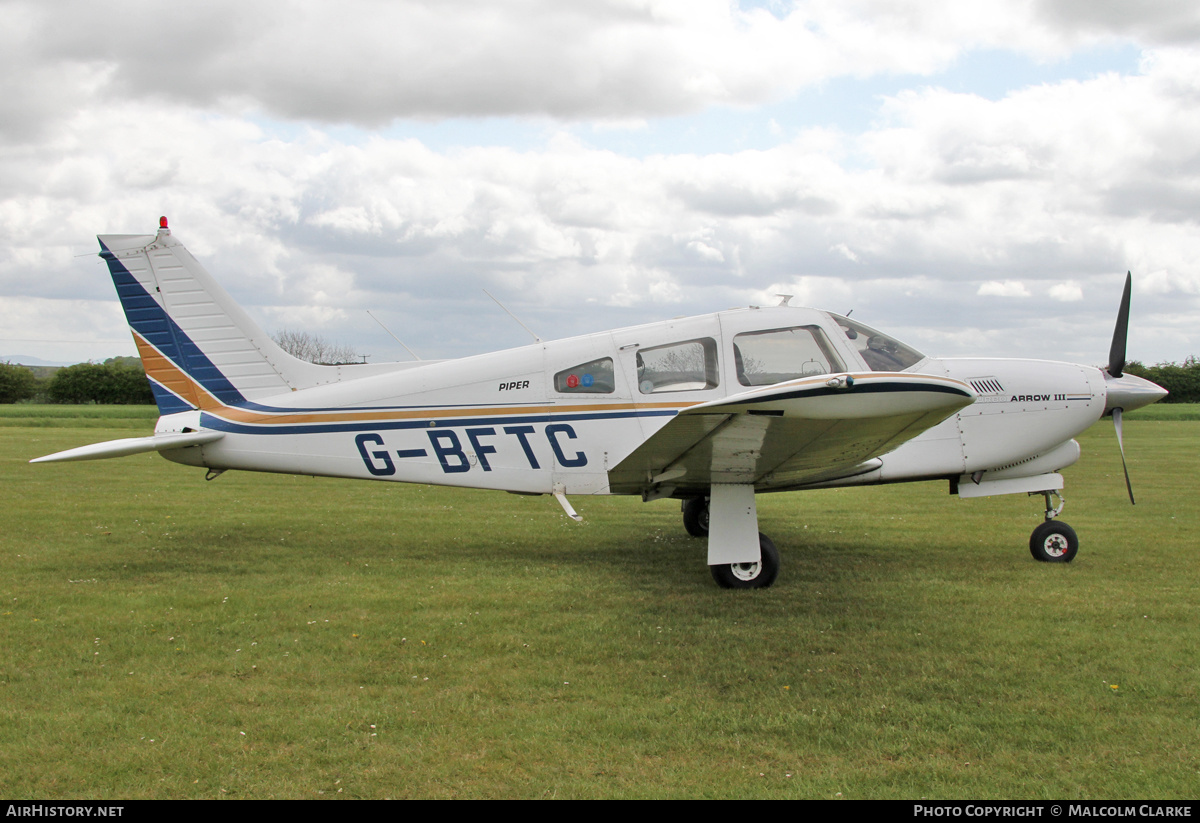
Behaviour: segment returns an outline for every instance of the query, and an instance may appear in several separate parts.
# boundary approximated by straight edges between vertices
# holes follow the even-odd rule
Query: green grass
[[[1129,413],[1125,419],[1172,421],[1188,420],[1189,421],[1200,420],[1200,404],[1186,403],[1169,404],[1165,403],[1158,403]]]
[[[106,428],[143,429],[148,434],[153,432],[154,424],[158,417],[157,407],[152,405],[38,404],[16,404],[0,405],[0,427],[55,428]]]
[[[784,569],[772,590],[719,591],[707,575],[704,543],[685,537],[677,502],[574,497],[585,523],[570,523],[553,500],[485,492],[229,472],[215,481],[151,455],[96,462],[29,466],[28,458],[130,432],[29,426],[0,429],[0,491],[5,502],[0,541],[0,795],[37,798],[336,797],[1193,798],[1200,789],[1200,642],[1197,508],[1193,500],[1200,428],[1190,423],[1130,420],[1124,436],[1139,505],[1128,506],[1112,426],[1102,422],[1081,438],[1084,458],[1067,472],[1065,519],[1081,534],[1081,554],[1070,566],[1038,564],[1028,555],[1028,534],[1040,517],[1040,499],[1012,496],[960,502],[939,483],[761,496],[759,522],[781,548]]]

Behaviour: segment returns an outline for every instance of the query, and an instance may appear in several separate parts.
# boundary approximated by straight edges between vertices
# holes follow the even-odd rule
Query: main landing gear
[[[1060,493],[1052,491],[1041,492],[1046,500],[1045,521],[1033,530],[1030,540],[1030,551],[1035,560],[1042,562],[1068,563],[1072,561],[1076,555],[1079,547],[1078,538],[1074,530],[1067,524],[1054,519],[1062,510],[1065,502]],[[1058,498],[1059,502],[1058,506],[1052,506],[1051,495]]]
[[[765,588],[774,584],[779,572],[780,556],[775,544],[765,535],[757,531],[757,518],[752,485],[713,486],[711,497],[690,498],[682,504],[683,519],[686,530],[694,537],[707,537],[709,542],[708,561],[713,579],[721,588],[740,589]],[[710,512],[716,509],[713,519],[715,534],[710,532]]]
[[[703,497],[685,499],[682,505],[683,520],[684,526],[689,535],[699,538],[708,536],[709,530],[709,510],[708,499]]]
[[[759,532],[758,537],[761,556],[759,562],[748,562],[712,565],[709,570],[715,582],[722,588],[733,589],[765,588],[771,586],[778,575],[780,564],[779,553],[774,543],[765,535]]]

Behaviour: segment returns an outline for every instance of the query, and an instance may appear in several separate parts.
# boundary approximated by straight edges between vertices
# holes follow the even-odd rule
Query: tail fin
[[[338,369],[304,362],[284,352],[232,299],[171,233],[163,217],[157,235],[108,235],[98,237],[102,250],[100,256],[106,260],[161,414],[232,405],[338,380]]]

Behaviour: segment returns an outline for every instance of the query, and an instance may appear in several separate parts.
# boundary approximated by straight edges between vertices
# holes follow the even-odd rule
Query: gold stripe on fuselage
[[[363,411],[262,411],[232,406],[220,400],[135,331],[135,338],[147,375],[198,409],[228,422],[264,425],[294,425],[357,422],[380,422],[461,417],[535,415],[555,413],[636,411],[641,410],[678,410],[697,404],[692,402],[634,403],[596,403],[567,405],[551,404],[414,409],[390,409]]]

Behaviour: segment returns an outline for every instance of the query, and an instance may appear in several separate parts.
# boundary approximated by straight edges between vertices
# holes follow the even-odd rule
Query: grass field
[[[704,543],[684,535],[677,502],[574,498],[585,523],[570,523],[553,500],[496,493],[229,472],[215,481],[153,455],[84,463],[28,466],[30,457],[151,428],[154,414],[127,409],[50,425],[45,417],[0,416],[0,487],[5,502],[0,536],[0,795],[12,798],[521,797],[1006,798],[1195,798],[1200,792],[1200,532],[1194,479],[1200,470],[1200,426],[1185,420],[1128,419],[1125,434],[1138,506],[1128,505],[1111,424],[1101,422],[1081,438],[1084,458],[1067,472],[1065,520],[1081,534],[1081,553],[1071,565],[1036,564],[1026,549],[1042,500],[1013,496],[960,502],[940,483],[761,496],[760,524],[782,549],[783,570],[773,589],[747,592],[717,590],[707,574]]]
[[[1200,420],[1200,404],[1186,404],[1182,403],[1172,404],[1159,403],[1137,410],[1126,415],[1126,419],[1134,420],[1161,421],[1169,421]]]
[[[138,429],[150,434],[158,417],[158,409],[151,405],[141,406],[53,404],[49,405],[27,404],[0,405],[0,427],[39,428],[115,428]]]

